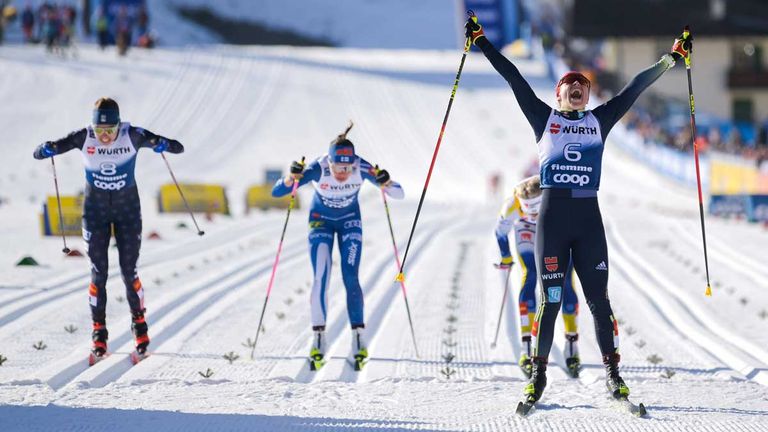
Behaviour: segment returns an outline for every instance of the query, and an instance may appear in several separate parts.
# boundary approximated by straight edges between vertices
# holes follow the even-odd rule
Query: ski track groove
[[[200,311],[209,305],[205,299],[240,285],[248,285],[251,280],[270,270],[274,257],[273,253],[267,253],[257,258],[249,258],[238,264],[236,268],[216,277],[211,281],[179,294],[169,302],[157,308],[153,315],[158,317],[157,321],[152,324],[153,339],[156,347],[161,347],[169,328],[182,327],[186,317],[192,312]],[[86,368],[74,377],[65,376],[66,372],[71,372],[69,366],[62,372],[52,374],[51,378],[47,381],[54,390],[62,389],[71,383],[86,381],[89,387],[102,387],[118,378],[132,367],[125,353],[132,351],[132,340],[130,331],[123,331],[117,337],[110,340],[110,345],[120,347],[116,350],[112,351],[109,357],[89,368],[85,359],[85,353],[79,363]],[[282,258],[286,261],[294,260],[300,255],[304,241],[295,240],[284,248],[286,254]],[[179,318],[169,325],[165,323],[174,312],[182,306],[193,307],[192,311]],[[262,264],[258,269],[251,271],[250,267]],[[226,282],[233,279],[237,281],[230,284]]]
[[[634,280],[637,287],[645,285],[647,291],[657,293],[672,293],[674,298],[667,301],[663,300],[664,295],[657,295],[652,298],[646,297],[665,318],[677,329],[683,329],[686,337],[717,358],[726,365],[749,379],[768,386],[768,369],[753,355],[732,341],[742,343],[741,338],[727,336],[723,336],[721,329],[708,322],[702,322],[698,315],[692,310],[699,311],[696,307],[684,302],[679,293],[664,287],[674,286],[648,270],[650,268],[646,261],[629,250],[620,234],[616,231],[610,218],[605,218],[610,221],[606,226],[607,236],[610,243],[613,257],[619,255],[619,261],[635,263],[625,268],[625,273],[629,280]],[[710,336],[703,332],[704,327],[711,331]],[[643,279],[647,283],[639,283],[637,279]],[[745,342],[746,347],[752,345]],[[755,349],[759,354],[761,350]]]
[[[733,250],[724,243],[714,239],[709,241],[708,255],[714,261],[718,261],[750,279],[752,283],[764,289],[768,289],[768,283],[765,282],[768,277],[768,273],[764,268],[760,268],[747,256]],[[677,238],[682,238],[689,244],[694,247],[698,248],[702,247],[701,238],[697,238],[688,230],[683,227],[679,222],[675,222],[670,228],[677,234]]]
[[[249,137],[254,135],[254,129],[261,123],[260,119],[277,94],[282,82],[285,78],[284,69],[285,61],[263,60],[257,57],[246,57],[241,61],[246,61],[248,65],[247,71],[242,71],[244,78],[253,74],[254,68],[262,63],[270,64],[266,80],[260,86],[261,91],[255,102],[251,104],[248,112],[233,127],[235,132],[226,134],[226,140],[214,146],[206,146],[206,150],[211,148],[212,152],[207,153],[206,157],[201,159],[205,167],[218,166],[223,163],[227,157],[231,156],[233,150],[247,141]],[[218,128],[210,130],[207,139],[199,140],[203,143],[217,141],[220,137]],[[246,79],[242,79],[243,85],[239,86],[233,95],[232,101],[242,96],[241,91],[244,86]],[[229,110],[224,112],[231,112],[231,108],[237,105],[232,103]],[[222,115],[222,120],[227,117]]]
[[[347,363],[346,359],[350,358],[351,352],[351,346],[347,348],[342,347],[342,341],[346,341],[346,338],[342,337],[342,333],[347,326],[348,320],[341,318],[346,312],[345,308],[337,308],[333,318],[326,321],[332,324],[326,330],[327,340],[332,341],[326,352],[329,359],[328,363],[320,370],[316,372],[310,371],[305,360],[303,367],[294,380],[298,382],[314,382],[327,381],[330,374],[331,380],[338,381],[352,381],[355,377],[348,374],[356,374]],[[385,272],[385,268],[392,265],[394,258],[388,254],[382,254],[382,258],[371,275],[366,281],[364,292],[368,310],[368,317],[366,321],[366,328],[369,333],[369,342],[374,340],[378,328],[372,320],[371,310],[375,312],[379,307],[390,307],[392,302],[384,306],[382,302],[386,290],[380,289],[377,282],[379,277],[392,277],[392,273]],[[417,241],[418,245],[413,252],[417,253],[429,244],[431,239],[426,234],[422,234],[418,237],[427,238],[421,241]],[[433,233],[439,230],[439,225],[429,232]]]
[[[18,326],[23,324],[20,320],[39,308],[47,308],[55,306],[52,302],[75,294],[82,293],[90,277],[90,272],[81,273],[79,277],[73,279],[68,283],[60,283],[32,294],[29,294],[4,302],[0,308],[0,323],[3,332],[7,332],[10,326]],[[205,245],[205,251],[188,254],[177,254],[171,252],[182,252],[188,249],[188,243],[172,246],[166,249],[149,255],[148,263],[139,265],[143,273],[176,262],[188,260],[198,255],[206,255],[216,250],[223,249],[232,244],[244,239],[257,237],[270,228],[266,222],[255,226],[259,230],[242,237],[229,238],[230,233],[240,233],[244,231],[252,231],[254,227],[245,228],[240,227],[222,232],[226,237],[224,241],[219,240],[211,244]],[[121,282],[122,278],[118,265],[113,265],[109,270],[108,282]]]

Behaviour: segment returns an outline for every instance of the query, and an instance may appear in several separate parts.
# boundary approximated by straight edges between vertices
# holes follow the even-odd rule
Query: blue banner
[[[499,49],[515,40],[519,37],[518,30],[520,17],[518,17],[518,0],[464,0],[465,10],[473,10],[483,27],[484,33],[488,40],[492,43]]]
[[[754,222],[768,222],[768,195],[749,195],[749,205],[747,209],[747,217],[749,221]]]

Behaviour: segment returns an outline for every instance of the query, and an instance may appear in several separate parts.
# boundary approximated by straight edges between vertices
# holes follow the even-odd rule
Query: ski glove
[[[159,153],[161,153],[167,150],[169,145],[168,141],[164,138],[160,138],[152,148],[154,152]]]
[[[506,257],[502,257],[501,262],[497,264],[495,262],[494,266],[498,269],[502,270],[506,270],[511,269],[514,263],[512,258],[513,257],[510,256]]]
[[[303,173],[305,165],[304,162],[294,161],[293,161],[290,166],[289,170],[290,170],[291,177],[295,179],[300,179],[303,177]]]
[[[377,183],[381,186],[385,185],[386,184],[390,181],[390,176],[386,169],[379,169],[376,173],[375,178]]]
[[[676,61],[678,61],[689,57],[693,38],[690,33],[684,34],[679,36],[674,42],[670,53]]]
[[[466,30],[465,35],[468,39],[469,37],[474,45],[480,37],[485,37],[482,25],[480,25],[476,16],[472,15],[468,19],[465,25]]]
[[[48,158],[53,156],[57,154],[56,144],[52,142],[49,141],[44,143],[41,149],[41,154],[44,158]]]

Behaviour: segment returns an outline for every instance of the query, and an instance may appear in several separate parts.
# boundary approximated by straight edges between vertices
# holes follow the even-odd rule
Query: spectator
[[[21,18],[22,30],[24,35],[25,41],[29,43],[36,42],[33,32],[34,32],[35,15],[30,2],[28,1],[25,6],[22,12]]]
[[[133,20],[128,11],[127,7],[121,6],[115,21],[115,26],[116,42],[118,49],[118,54],[122,56],[126,55],[128,48],[132,42],[132,36]]]
[[[107,17],[103,8],[99,8],[97,16],[96,25],[97,36],[98,42],[100,49],[104,50],[109,43],[110,38],[108,21]]]

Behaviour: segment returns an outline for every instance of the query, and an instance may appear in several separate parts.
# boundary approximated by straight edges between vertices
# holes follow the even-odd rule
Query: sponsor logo
[[[588,172],[592,172],[593,170],[592,166],[572,165],[552,164],[551,167],[552,170],[561,171],[567,171]]]
[[[115,182],[105,182],[98,180],[94,180],[93,183],[97,188],[105,190],[119,190],[126,186],[126,181],[122,180]]]
[[[311,215],[312,218],[320,218],[321,216],[321,214],[316,212],[312,212]]]
[[[324,221],[310,221],[309,224],[309,228],[312,229],[318,228],[323,226],[324,225]]]
[[[590,177],[587,175],[570,174],[566,174],[558,173],[553,176],[553,180],[555,183],[568,184],[577,184],[580,186],[584,186],[590,182]]]
[[[116,155],[127,154],[131,153],[132,148],[128,147],[116,147],[114,148],[100,148],[96,149],[97,155]]]
[[[592,127],[576,126],[566,125],[563,129],[563,133],[579,134],[596,135],[597,133],[597,127]]]
[[[86,150],[87,152],[87,154],[92,155],[95,153],[95,147],[92,146],[88,146]]]
[[[347,263],[350,265],[355,265],[358,253],[358,244],[357,242],[353,242],[350,246],[347,258]]]
[[[560,272],[556,272],[558,273],[552,273],[542,274],[541,276],[543,280],[547,280],[560,279],[564,278],[564,273]],[[557,265],[554,266],[557,267]]]
[[[607,271],[608,269],[606,264],[605,261],[601,261],[595,268],[597,270]]]
[[[326,183],[321,183],[320,188],[324,190],[328,190],[337,192],[340,191],[344,191],[355,190],[361,187],[361,183],[346,183],[337,185]]]
[[[544,260],[545,264],[545,268],[550,272],[556,272],[559,266],[557,257],[545,257]]]
[[[335,153],[338,156],[353,156],[354,154],[352,149],[350,148],[338,148]]]
[[[521,241],[524,242],[532,242],[533,240],[533,233],[528,232],[524,232],[520,234]]]
[[[342,237],[342,242],[350,241],[354,241],[362,243],[362,234],[360,233],[350,233],[348,234],[344,234]]]
[[[345,229],[352,228],[362,228],[362,224],[361,220],[357,219],[359,220],[353,220],[344,222],[343,226]]]
[[[562,288],[559,286],[555,286],[553,287],[548,287],[547,290],[547,302],[550,303],[559,303],[561,300]]]
[[[321,240],[328,239],[333,240],[333,234],[326,232],[323,231],[319,232],[311,232],[308,237],[310,242],[314,240]]]
[[[92,234],[90,234],[92,233],[84,228],[82,230],[82,235],[85,242],[89,242],[91,238]]]
[[[549,129],[551,134],[557,134],[559,133],[561,129],[561,125],[556,123],[551,123],[550,125],[550,129]]]

